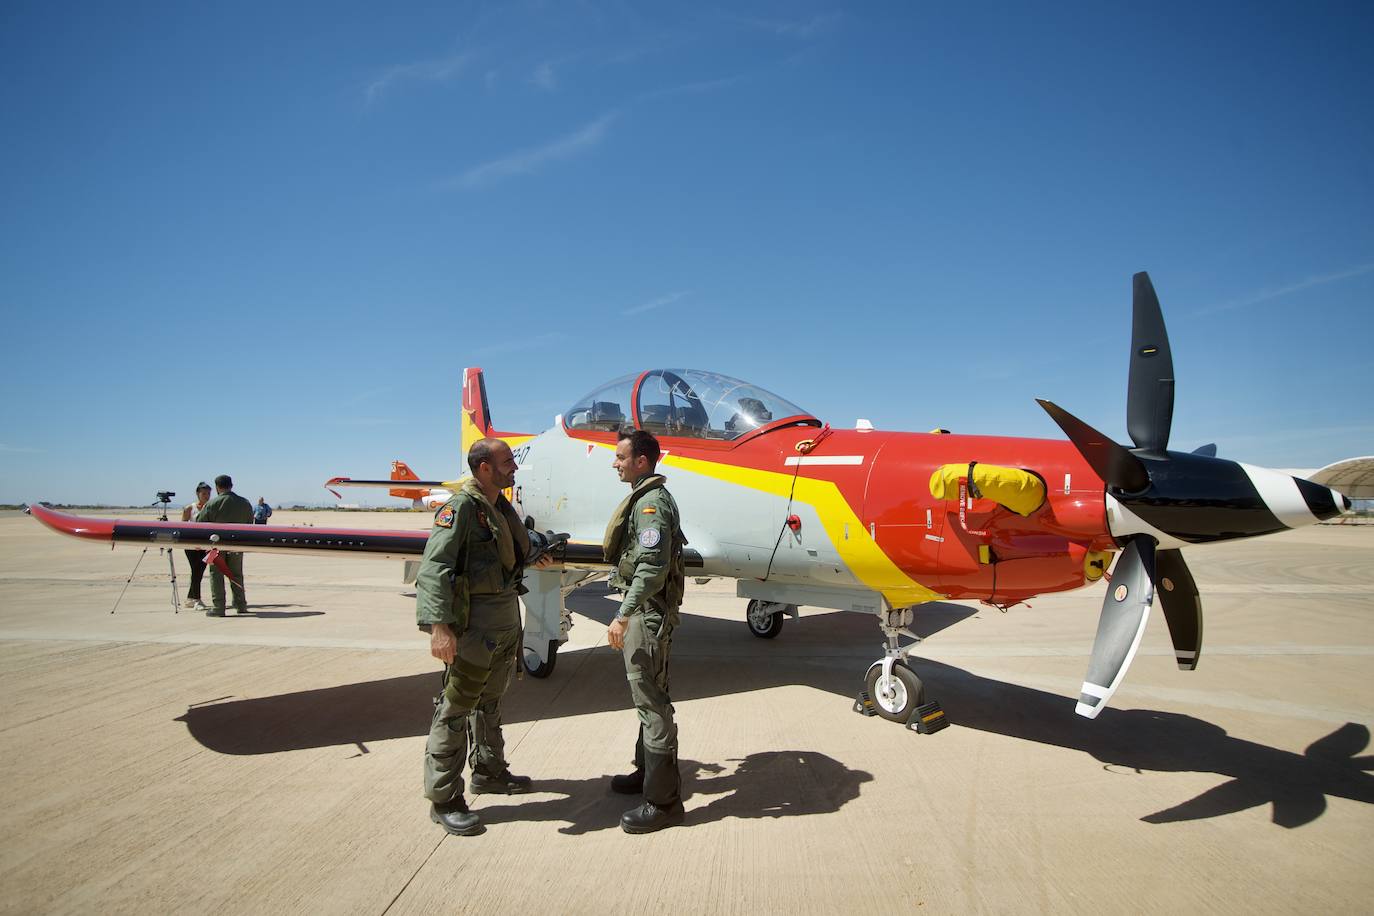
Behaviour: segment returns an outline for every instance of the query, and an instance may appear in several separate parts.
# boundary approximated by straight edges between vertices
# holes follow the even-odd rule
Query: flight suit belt
[[[518,626],[520,619],[518,596],[513,589],[502,593],[483,595],[470,595],[469,603],[468,628],[482,630],[500,630]]]

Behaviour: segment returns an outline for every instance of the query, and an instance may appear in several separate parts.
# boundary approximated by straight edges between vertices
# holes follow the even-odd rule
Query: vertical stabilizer
[[[422,479],[403,461],[395,460],[392,464],[390,479],[394,481],[409,481]],[[392,488],[388,492],[390,496],[411,500],[419,500],[431,492],[427,489]]]
[[[463,394],[460,415],[462,456],[465,460],[472,445],[480,439],[488,437],[501,439],[514,448],[532,438],[532,434],[496,431],[493,424],[482,369],[473,367],[464,370]],[[465,462],[462,471],[467,472]]]
[[[490,418],[490,412],[482,368],[473,367],[464,370],[462,403],[460,412],[461,436],[460,444],[462,456],[466,457],[472,445],[480,439],[494,434]]]

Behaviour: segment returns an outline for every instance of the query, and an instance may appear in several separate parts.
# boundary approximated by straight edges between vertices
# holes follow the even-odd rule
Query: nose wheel
[[[924,688],[918,676],[902,662],[898,661],[891,666],[890,674],[884,674],[884,665],[875,665],[868,672],[865,679],[866,690],[874,705],[874,711],[881,717],[890,721],[905,723],[909,720],[913,711],[924,702]]]
[[[912,608],[898,608],[879,612],[880,622],[886,639],[885,656],[870,665],[864,677],[865,689],[855,702],[854,711],[867,716],[876,715],[889,721],[903,723],[907,729],[922,734],[931,734],[949,726],[939,702],[927,701],[922,681],[907,664],[907,653],[921,638],[910,629],[913,619]],[[904,648],[900,645],[900,636],[906,636],[915,641]]]

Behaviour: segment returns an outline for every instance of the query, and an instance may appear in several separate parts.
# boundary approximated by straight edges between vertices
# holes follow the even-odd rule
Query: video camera
[[[169,503],[176,495],[176,493],[172,491],[158,491],[156,501],[164,504]]]

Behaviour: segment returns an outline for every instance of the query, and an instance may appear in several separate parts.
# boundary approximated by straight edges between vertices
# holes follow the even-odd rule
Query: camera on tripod
[[[161,509],[158,521],[167,521],[167,508],[170,504],[172,499],[177,494],[173,491],[157,491],[156,499],[152,505]]]

